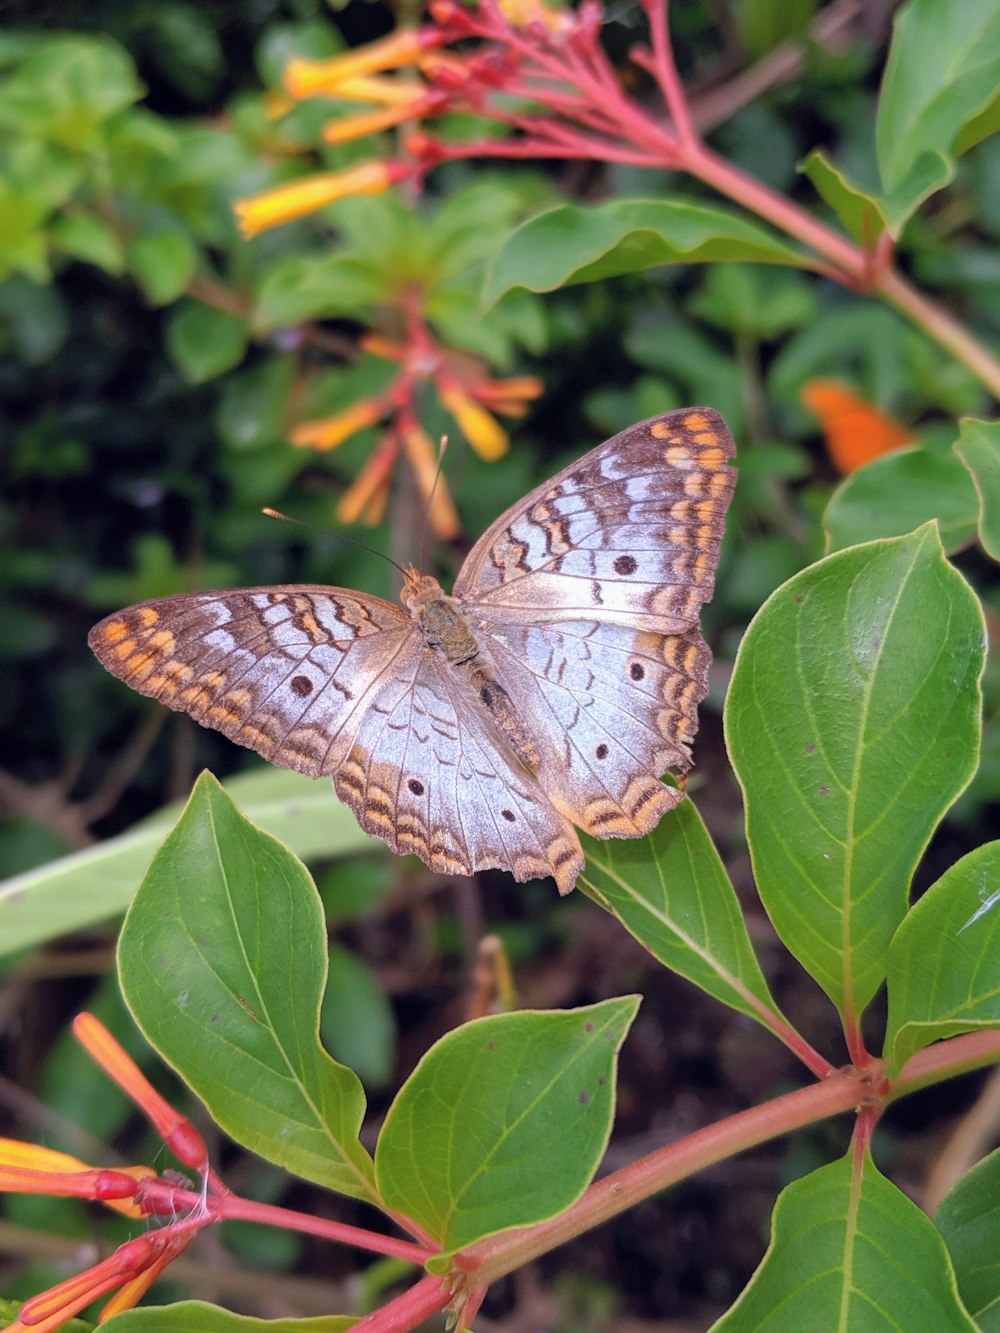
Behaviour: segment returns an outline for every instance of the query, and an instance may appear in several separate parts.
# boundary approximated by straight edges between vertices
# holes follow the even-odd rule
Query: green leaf
[[[373,1198],[373,1166],[358,1137],[366,1100],[358,1076],[329,1057],[318,1040],[318,1021],[327,970],[326,934],[320,900],[306,868],[282,844],[246,819],[210,774],[199,777],[185,812],[156,854],[130,908],[118,942],[119,977],[126,1002],[148,1040],[205,1103],[216,1122],[243,1146],[301,1176],[356,1198]]]
[[[968,544],[976,536],[977,497],[969,475],[953,452],[917,447],[896,450],[873,460],[847,477],[833,493],[822,519],[831,551],[876,538],[902,535],[931,519],[938,519],[944,548],[951,553]]]
[[[962,4],[943,4],[938,0],[909,0],[896,14],[892,44],[880,94],[876,125],[876,144],[882,183],[888,195],[898,191],[921,171],[920,160],[930,154],[946,160],[953,156],[957,140],[964,126],[995,101],[1000,80],[1000,11],[995,0],[962,0]]]
[[[760,1266],[734,1306],[713,1327],[712,1333],[797,1333],[807,1330],[834,1329],[873,1333],[974,1333],[976,1326],[960,1303],[952,1268],[942,1239],[926,1215],[878,1171],[866,1153],[859,1171],[852,1155],[824,1167],[784,1189],[773,1213],[771,1242]]]
[[[623,997],[580,1009],[558,1012],[520,1012],[487,1017],[467,1023],[443,1037],[427,1052],[390,1107],[376,1148],[376,1179],[385,1204],[415,1220],[449,1252],[508,1228],[535,1223],[552,1217],[572,1204],[589,1184],[606,1147],[613,1119],[617,1052],[638,1009],[639,997]]]
[[[326,1046],[335,1058],[355,1071],[369,1087],[383,1086],[389,1081],[396,1052],[396,1026],[392,1009],[372,970],[357,956],[341,946],[332,943],[329,950],[329,976],[320,1016],[320,1033]]]
[[[75,150],[89,146],[97,126],[141,98],[144,90],[136,75],[131,57],[118,43],[107,37],[75,33],[48,37],[29,52],[17,70],[0,87],[0,127],[21,129],[32,137],[41,137]]]
[[[199,1301],[179,1301],[169,1306],[147,1307],[126,1311],[101,1326],[117,1333],[259,1333],[345,1333],[359,1322],[359,1318],[348,1316],[324,1316],[298,1319],[294,1318],[266,1319],[237,1314],[214,1305]]]
[[[282,257],[263,272],[257,288],[253,316],[254,329],[261,331],[295,325],[308,320],[345,316],[361,318],[370,305],[382,295],[382,283],[367,266],[351,255],[332,253],[324,255],[296,255]]]
[[[736,0],[733,15],[741,41],[749,54],[756,58],[762,57],[779,44],[789,39],[803,36],[816,10],[817,0]]]
[[[113,228],[99,219],[82,213],[65,213],[54,220],[49,228],[49,239],[54,248],[75,258],[94,264],[110,274],[118,275],[124,270],[124,258],[119,237]]]
[[[946,1243],[954,1266],[961,1298],[976,1320],[981,1333],[1000,1333],[1000,1181],[1000,1150],[996,1150],[973,1167],[942,1200],[934,1215],[934,1220]]]
[[[297,362],[295,357],[275,355],[256,366],[228,377],[222,391],[216,422],[221,437],[231,449],[245,451],[273,445],[282,438],[289,392],[295,377]]]
[[[928,197],[946,186],[954,179],[956,170],[954,160],[939,152],[927,152],[920,155],[901,183],[882,197],[881,204],[890,235],[895,239],[899,238],[909,218]]]
[[[799,272],[787,269],[733,264],[709,266],[698,290],[686,305],[690,313],[723,329],[758,339],[774,339],[791,329],[815,322],[820,312],[813,290]]]
[[[129,904],[155,850],[182,810],[182,803],[169,806],[122,835],[0,883],[0,957],[119,915]],[[372,840],[363,833],[351,812],[336,799],[329,785],[292,772],[264,766],[226,781],[225,788],[254,821],[305,858],[336,856],[372,847]]]
[[[798,166],[798,170],[808,177],[820,196],[835,213],[855,241],[862,245],[870,245],[888,225],[879,198],[855,185],[831,162],[821,149],[812,151]]]
[[[685,799],[645,838],[604,840],[582,836],[587,863],[579,882],[584,891],[615,916],[654,957],[719,1000],[775,1029],[778,1014],[750,943],[740,905],[718,853],[691,799]]]
[[[529,220],[513,232],[494,262],[485,284],[484,301],[488,306],[516,287],[542,292],[671,263],[742,261],[803,265],[803,258],[768,232],[738,215],[677,198],[653,200],[617,200],[592,209],[565,204]]]
[[[896,1072],[916,1052],[937,1040],[980,1028],[1000,1027],[1000,973],[996,967],[1000,951],[1000,842],[989,842],[961,858],[924,894],[902,922],[890,945],[887,967],[889,1006],[885,1052]]]
[[[982,546],[994,560],[1000,561],[1000,423],[966,419],[961,422],[959,439],[953,447],[970,474],[979,501],[978,534]]]
[[[248,341],[247,322],[242,318],[193,300],[184,300],[172,313],[166,329],[166,345],[168,353],[184,377],[191,383],[200,383],[218,376],[241,362],[245,354]]]
[[[929,524],[904,538],[874,542],[831,555],[790,580],[769,599],[747,631],[737,656],[726,707],[727,745],[745,797],[748,841],[760,896],[782,940],[842,1010],[860,1014],[882,981],[889,941],[905,912],[910,878],[938,820],[976,771],[985,634],[979,603],[969,586],[945,560],[936,528]]]
[[[184,293],[194,275],[198,260],[198,251],[187,233],[179,228],[150,232],[137,236],[127,248],[126,256],[129,268],[150,304],[155,307],[171,303]]]

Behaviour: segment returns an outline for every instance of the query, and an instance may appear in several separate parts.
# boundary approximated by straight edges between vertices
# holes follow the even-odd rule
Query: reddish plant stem
[[[994,1029],[969,1033],[936,1043],[913,1056],[894,1079],[885,1099],[890,1103],[900,1097],[935,1083],[997,1062],[1000,1058],[1000,1033]]]
[[[363,1318],[354,1327],[354,1333],[404,1333],[415,1328],[425,1319],[448,1306],[452,1300],[452,1293],[441,1278],[428,1275],[391,1302]]]
[[[206,1201],[200,1193],[167,1187],[156,1181],[145,1189],[150,1213],[173,1214],[184,1209],[192,1210],[191,1222],[196,1226],[204,1225],[207,1221],[240,1220],[275,1226],[358,1248],[369,1252],[387,1255],[422,1265],[434,1250],[433,1246],[426,1246],[373,1232],[354,1226],[243,1198],[227,1191],[220,1195],[210,1195]]]
[[[456,1266],[475,1274],[476,1283],[490,1282],[597,1225],[700,1170],[784,1133],[862,1104],[870,1094],[869,1078],[849,1070],[704,1128],[596,1182],[570,1209],[547,1223],[480,1243],[455,1258]]]

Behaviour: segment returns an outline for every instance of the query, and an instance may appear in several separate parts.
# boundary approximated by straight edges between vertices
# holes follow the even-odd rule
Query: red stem
[[[388,1304],[366,1316],[353,1326],[354,1333],[407,1333],[433,1314],[446,1308],[453,1299],[452,1293],[440,1277],[429,1276],[424,1278]]]
[[[161,1200],[157,1194],[151,1210],[157,1214],[191,1209],[193,1224],[201,1226],[209,1219],[203,1215],[198,1219],[198,1210],[207,1208],[211,1220],[240,1220],[276,1226],[333,1241],[371,1252],[399,1258],[422,1266],[434,1249],[430,1247],[373,1232],[350,1225],[301,1213],[294,1210],[246,1199],[227,1191],[221,1196],[210,1195],[206,1201],[200,1193],[178,1189],[169,1189],[169,1197]]]

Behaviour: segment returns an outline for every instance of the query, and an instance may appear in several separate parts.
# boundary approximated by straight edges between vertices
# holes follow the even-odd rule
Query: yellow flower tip
[[[348,142],[392,128],[414,117],[409,107],[390,107],[329,122],[323,128],[323,138],[326,143],[333,145]]]
[[[6,1138],[0,1138],[0,1165],[18,1168],[28,1168],[40,1171],[73,1171],[89,1169],[88,1164],[67,1154],[35,1144]]]
[[[363,522],[372,527],[382,518],[388,497],[391,474],[397,451],[395,441],[390,438],[385,440],[376,453],[368,460],[355,480],[341,498],[336,509],[337,520],[346,523]]]
[[[557,6],[544,4],[544,0],[498,0],[498,7],[511,26],[517,28],[524,28],[530,23],[539,23],[550,32],[554,34],[568,29],[572,25],[573,17],[566,10]]]
[[[281,119],[293,109],[295,104],[294,100],[285,93],[273,90],[265,93],[262,99],[263,110],[267,118],[271,120]]]
[[[245,237],[249,239],[272,227],[300,218],[349,195],[381,193],[409,173],[409,169],[397,164],[371,160],[339,172],[313,175],[234,203],[234,210],[239,228]]]
[[[538,376],[521,376],[493,382],[500,397],[511,398],[519,398],[530,400],[540,397],[544,391],[544,383]]]
[[[455,386],[449,386],[440,390],[439,395],[442,403],[455,418],[467,440],[480,457],[487,461],[494,461],[503,455],[509,447],[509,437],[496,418],[461,389]]]
[[[428,518],[435,535],[442,540],[449,541],[457,537],[461,530],[461,524],[444,477],[439,474],[439,460],[432,441],[425,431],[419,426],[414,426],[403,433],[403,447],[425,502],[429,505]]]
[[[384,408],[377,400],[368,398],[360,400],[345,410],[330,417],[302,422],[293,428],[289,437],[292,444],[298,447],[308,447],[323,451],[331,450],[360,430],[376,424],[383,414]]]
[[[406,350],[404,346],[377,333],[365,333],[359,340],[359,345],[363,351],[387,360],[399,361],[403,359]]]
[[[401,78],[385,78],[377,76],[358,76],[343,81],[337,85],[336,96],[340,99],[355,101],[366,101],[387,106],[402,105],[408,106],[427,92],[423,82]]]
[[[383,38],[336,57],[320,61],[293,58],[285,69],[285,86],[292,97],[301,98],[323,94],[337,96],[339,87],[347,80],[416,63],[425,51],[440,43],[440,35],[429,29],[406,28],[398,30]]]

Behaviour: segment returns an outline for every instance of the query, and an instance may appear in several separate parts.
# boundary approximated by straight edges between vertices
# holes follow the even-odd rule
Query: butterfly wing
[[[188,715],[277,764],[315,777],[333,773],[346,752],[371,699],[389,674],[404,667],[423,646],[410,618],[400,607],[373,596],[323,586],[276,587],[171,595],[108,616],[89,633],[89,645],[105,667],[136,690]]]
[[[494,736],[472,693],[465,691],[438,654],[427,648],[410,661],[405,669],[386,678],[364,715],[350,750],[334,776],[335,791],[355,812],[363,828],[381,837],[398,853],[416,852],[435,872],[469,875],[477,870],[496,867],[508,870],[520,881],[552,874],[563,892],[571,889],[584,860],[575,828],[548,800],[538,782],[510,757]]]
[[[313,776],[332,775],[337,794],[352,808],[365,831],[381,837],[397,852],[415,852],[436,872],[464,875],[489,867],[508,868],[520,881],[552,873],[566,891],[584,862],[575,829],[547,801],[534,780],[498,747],[485,719],[424,642],[406,611],[381,599],[336,588],[295,586],[191,594],[160,598],[109,616],[91,631],[89,643],[104,666],[136,690],[189,715],[275,763]]]
[[[491,527],[471,552],[454,588],[539,754],[538,782],[561,813],[596,836],[636,836],[648,831],[681,796],[656,780],[667,768],[687,772],[699,704],[707,688],[710,655],[697,627],[701,605],[711,596],[725,516],[735,480],[733,442],[720,415],[709,408],[693,408],[650,419],[621,433],[541,485]]]

